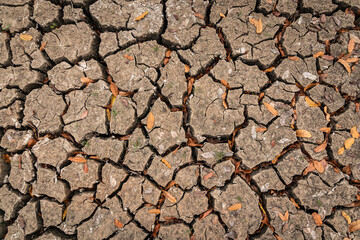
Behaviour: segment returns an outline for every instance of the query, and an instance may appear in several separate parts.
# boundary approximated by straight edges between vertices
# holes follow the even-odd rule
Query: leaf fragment
[[[348,229],[350,233],[356,231],[360,229],[360,220],[356,220],[358,221],[353,222],[349,225]]]
[[[338,152],[338,155],[342,155],[344,153],[345,149],[346,148],[342,147],[338,150],[337,154]]]
[[[186,65],[185,65],[184,69],[185,67],[185,73],[188,73],[190,70],[190,66]]]
[[[301,59],[299,57],[295,56],[289,56],[288,59],[290,59],[292,61],[298,61]]]
[[[355,140],[355,138],[350,138],[346,139],[344,143],[345,149],[349,149],[353,144]]]
[[[306,103],[311,107],[319,107],[321,104],[319,102],[315,102],[311,100],[307,95],[305,98]]]
[[[348,224],[351,224],[352,221],[349,215],[348,215],[343,211],[342,210],[342,215],[346,220]]]
[[[322,223],[321,217],[318,213],[314,212],[313,211],[312,216],[315,222],[318,226],[321,226],[323,222]]]
[[[197,18],[204,19],[204,16],[202,14],[194,12],[193,15],[197,17]]]
[[[62,220],[64,220],[66,218],[67,214],[67,206],[64,210],[64,211],[62,215]]]
[[[171,166],[167,161],[167,159],[166,161],[163,157],[161,160],[168,168],[173,168]]]
[[[135,21],[138,21],[144,18],[148,13],[148,11],[145,12],[137,17],[136,16]]]
[[[222,13],[218,14],[221,16],[219,17],[225,18],[226,16]]]
[[[263,102],[264,106],[266,107],[269,112],[275,116],[279,115],[278,114],[277,110],[270,104],[269,104],[265,102]]]
[[[203,177],[204,181],[205,181],[214,176],[215,174],[212,172],[211,172],[207,174]]]
[[[130,61],[134,60],[134,57],[133,57],[129,55],[125,55],[127,54],[123,55],[123,57]]]
[[[154,126],[155,120],[155,118],[152,112],[150,112],[148,116],[147,123],[147,127],[150,131]]]
[[[90,78],[86,77],[82,77],[81,76],[80,81],[85,84],[90,83],[94,83],[95,81]]]
[[[87,161],[85,158],[77,156],[73,157],[70,157],[67,159],[73,162],[82,163],[86,163]]]
[[[331,129],[330,127],[322,127],[324,128],[320,128],[319,130],[326,133],[330,133]]]
[[[258,23],[256,27],[256,31],[259,35],[263,30],[263,26],[261,18],[260,17]]]
[[[320,163],[322,162],[316,161],[313,162],[315,168],[319,173],[323,173],[325,170],[322,164]]]
[[[311,138],[311,133],[306,130],[304,130],[298,129],[300,130],[296,130],[296,137]]]
[[[273,66],[271,67],[270,67],[263,71],[266,73],[271,72],[276,68]]]
[[[110,85],[110,89],[112,93],[116,98],[119,92],[118,88],[115,83],[111,81]]]
[[[86,163],[84,163],[83,171],[84,173],[88,173],[89,169],[88,168],[88,164]]]
[[[170,192],[164,191],[163,190],[164,195],[170,202],[175,203],[177,202],[176,198],[169,193]]]
[[[314,171],[315,169],[315,167],[313,163],[310,163],[307,168],[303,171],[303,176],[307,175],[308,173]]]
[[[348,52],[351,53],[352,53],[353,49],[354,51],[355,42],[353,38],[352,37],[349,41],[348,46]]]
[[[360,135],[358,131],[357,132],[357,127],[355,126],[353,127],[352,127],[350,131],[353,138],[357,139],[357,137],[358,139]]]
[[[349,58],[345,60],[345,61],[349,63],[353,63],[359,61],[359,58],[357,57],[352,57],[354,58]]]
[[[323,57],[324,56],[324,52],[320,51],[319,51],[314,54],[313,55],[314,59],[315,58]]]
[[[327,142],[325,139],[324,142],[316,147],[314,150],[314,152],[316,152],[317,153],[325,150],[327,146]]]
[[[256,127],[256,132],[262,132],[267,131],[267,128],[262,127],[258,127],[257,129]]]
[[[279,212],[278,215],[281,219],[283,222],[284,222],[288,221],[289,217],[289,213],[287,210],[283,216],[283,214]]]
[[[28,34],[22,34],[18,37],[22,40],[26,41],[30,41],[34,38],[30,35]]]
[[[114,221],[114,225],[118,228],[123,228],[124,226],[119,220],[115,219]]]
[[[222,85],[223,85],[227,88],[225,89],[231,89],[230,85],[228,84],[226,80],[222,79],[220,81]]]
[[[350,76],[351,70],[350,65],[344,60],[343,59],[339,59],[338,62],[342,64],[349,74]]]
[[[205,212],[200,215],[199,220],[202,220],[203,219],[210,214],[213,210],[213,208],[211,208],[205,211]]]
[[[161,212],[161,210],[159,209],[152,209],[147,212],[149,213],[156,214],[160,214]]]
[[[43,41],[45,42],[41,43],[41,45],[39,49],[40,51],[44,51],[45,49],[45,47],[47,43],[47,41]]]
[[[226,210],[230,211],[235,211],[239,209],[241,209],[242,205],[241,203],[236,203],[238,204],[235,204],[231,206]]]

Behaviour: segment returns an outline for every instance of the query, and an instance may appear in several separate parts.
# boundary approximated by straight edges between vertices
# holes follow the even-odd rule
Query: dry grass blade
[[[155,214],[160,214],[161,212],[161,210],[159,209],[152,209],[148,211],[148,213]]]
[[[231,206],[226,210],[230,211],[234,211],[238,210],[242,208],[242,204],[240,203],[236,203],[238,204],[235,204]]]
[[[176,198],[169,193],[170,192],[164,191],[163,192],[164,195],[170,202],[175,203],[177,202]]]
[[[318,226],[321,226],[323,222],[322,223],[321,217],[318,213],[314,212],[313,211],[312,216],[315,222]]]
[[[161,160],[168,168],[172,168],[170,164],[163,158]]]
[[[22,40],[26,41],[30,41],[34,38],[30,35],[26,34],[21,34],[19,38]]]
[[[347,138],[349,139],[345,140],[344,144],[346,150],[347,149],[351,148],[351,147],[353,144],[355,140],[355,138]]]
[[[357,139],[357,137],[358,139],[360,135],[358,131],[357,132],[357,127],[355,126],[353,127],[352,127],[350,131],[353,138]]]
[[[155,118],[152,112],[150,112],[148,116],[147,123],[147,127],[150,131],[154,126],[155,120]]]
[[[64,220],[66,218],[67,214],[67,207],[66,207],[62,215],[62,220]]]
[[[138,21],[144,18],[148,13],[148,11],[145,12],[134,19],[137,21]]]
[[[351,73],[351,69],[349,64],[344,60],[343,59],[339,59],[338,62],[342,64],[349,74]]]
[[[351,224],[352,220],[351,220],[350,216],[349,216],[344,212],[342,210],[342,215],[346,220],[348,224]]]
[[[86,159],[78,156],[74,156],[76,157],[70,157],[67,159],[73,162],[81,163],[85,163],[88,161]]]
[[[359,230],[360,228],[360,220],[358,220],[350,224],[348,230],[350,231],[348,232],[353,232]]]
[[[296,137],[311,138],[311,133],[306,130],[296,130]]]
[[[270,104],[269,104],[265,102],[263,102],[264,105],[270,113],[271,113],[275,116],[279,115],[278,114],[277,110]]]

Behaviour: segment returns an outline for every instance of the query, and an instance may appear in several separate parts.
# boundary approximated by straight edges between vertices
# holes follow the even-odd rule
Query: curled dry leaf
[[[227,106],[226,100],[227,92],[224,92],[222,95],[223,102],[222,100],[222,102],[225,109],[228,109],[228,104]]]
[[[40,51],[44,51],[45,49],[45,47],[47,43],[47,41],[43,41],[45,42],[41,43],[41,45],[39,49]]]
[[[275,116],[279,115],[278,114],[277,110],[270,104],[269,104],[265,102],[263,102],[264,105],[270,113],[271,113]]]
[[[311,138],[311,133],[306,130],[296,130],[296,137]]]
[[[326,133],[330,133],[331,129],[330,127],[324,127],[320,129],[319,130]]]
[[[278,215],[281,219],[283,222],[284,222],[288,221],[289,217],[289,213],[287,210],[283,216],[283,214],[279,212]]]
[[[148,13],[148,11],[145,12],[134,19],[137,21],[138,21],[144,18]]]
[[[348,46],[348,52],[351,53],[352,53],[352,52],[354,49],[355,43],[354,39],[351,38],[349,41]]]
[[[342,155],[344,153],[345,149],[346,148],[342,147],[338,150],[337,154],[338,152],[338,155]]]
[[[345,149],[349,149],[353,144],[355,140],[355,138],[348,138],[347,141],[346,139],[344,143]]]
[[[321,227],[322,223],[321,217],[318,213],[314,212],[313,211],[312,216],[315,222],[319,227],[320,225]]]
[[[170,202],[175,203],[177,202],[176,198],[169,193],[170,192],[164,191],[163,192],[164,195]]]
[[[324,56],[324,52],[320,51],[319,51],[314,54],[313,55],[314,59],[315,58],[323,57]]]
[[[27,146],[29,148],[33,147],[36,143],[37,142],[36,139],[32,138],[28,141]]]
[[[155,118],[152,112],[150,112],[148,116],[147,123],[147,127],[150,131],[154,126],[155,120]]]
[[[85,84],[90,83],[94,83],[95,81],[90,78],[86,77],[82,77],[81,76],[80,81]]]
[[[231,206],[226,210],[230,211],[235,211],[241,209],[242,205],[241,203],[236,203],[238,204],[235,204]]]
[[[111,81],[110,85],[110,89],[112,93],[116,98],[117,96],[119,91],[118,88],[115,83]]]
[[[166,161],[163,157],[161,160],[168,168],[173,168],[171,166],[167,161],[167,159]]]
[[[267,131],[267,128],[261,127],[257,128],[256,127],[256,132],[262,132]]]
[[[82,163],[86,163],[87,161],[85,158],[77,156],[73,157],[70,157],[67,159],[73,162]]]
[[[18,37],[22,40],[26,41],[30,41],[34,38],[30,35],[28,34],[22,34]]]
[[[349,64],[344,60],[343,59],[339,59],[338,62],[342,64],[349,74],[351,73],[351,69]]]
[[[318,102],[315,103],[315,102],[311,100],[307,95],[305,98],[306,103],[311,107],[319,107],[321,104]]]
[[[133,57],[129,55],[123,55],[123,57],[130,61],[134,60],[134,57]]]
[[[119,220],[115,219],[114,221],[114,225],[118,228],[123,228],[124,226]]]
[[[226,16],[222,13],[218,14],[221,16],[219,17],[225,18]]]
[[[160,214],[161,212],[161,210],[159,209],[152,209],[147,212],[149,213],[156,214]]]
[[[333,61],[335,58],[332,56],[328,55],[324,55],[323,57],[322,55],[322,59],[329,61]]]
[[[170,58],[171,56],[171,52],[173,52],[169,49],[168,49],[165,54],[166,59],[167,58]]]
[[[349,232],[353,232],[359,230],[360,228],[360,220],[358,220],[356,221],[351,223],[348,228]]]
[[[315,168],[319,173],[323,173],[325,170],[322,164],[320,164],[322,163],[318,161],[314,161],[314,163],[313,163]]]
[[[222,81],[220,81],[222,85],[223,85],[227,88],[225,89],[231,89],[230,85],[228,84],[226,80],[222,79],[220,80]]]
[[[360,135],[358,131],[357,132],[357,127],[355,126],[353,127],[352,127],[350,131],[353,138],[357,139],[357,137],[358,139]]]
[[[351,224],[352,220],[351,220],[350,216],[349,216],[343,211],[342,210],[342,215],[346,220],[348,224]]]
[[[190,66],[186,65],[184,66],[185,70],[185,73],[188,73],[190,70]]]

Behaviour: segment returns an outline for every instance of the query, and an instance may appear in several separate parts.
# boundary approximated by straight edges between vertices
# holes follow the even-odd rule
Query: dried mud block
[[[261,192],[266,192],[271,189],[274,190],[281,190],[285,189],[285,186],[281,181],[276,173],[274,169],[270,168],[268,169],[264,169],[259,172],[253,176],[253,180],[256,182],[259,187]]]
[[[7,151],[12,152],[24,149],[28,142],[32,137],[32,131],[28,130],[23,131],[19,131],[12,129],[8,129],[5,133],[0,142],[1,146],[7,150]]]
[[[41,73],[37,71],[33,71],[31,70],[29,65],[27,63],[26,65],[17,67],[14,67],[0,68],[0,88],[3,88],[8,85],[13,85],[17,86],[22,90],[28,93],[29,92],[35,88],[41,86],[42,83],[45,76]]]
[[[148,180],[145,180],[143,184],[142,185],[142,196],[144,200],[145,201],[154,205],[156,205],[160,197],[161,191],[154,185]]]
[[[210,190],[213,186],[220,187],[224,186],[227,180],[230,180],[231,177],[234,172],[235,168],[230,159],[226,161],[220,162],[218,163],[211,169],[205,167],[201,167],[201,183]]]
[[[25,196],[19,195],[14,192],[9,190],[6,185],[3,185],[0,189],[0,195],[2,196],[0,199],[0,208],[4,213],[4,220],[7,221],[15,217],[17,213],[14,211],[22,205],[22,201],[25,200]]]
[[[17,32],[29,27],[31,25],[30,16],[30,6],[26,5],[22,6],[12,7],[4,5],[3,5],[1,6],[0,7],[0,22],[2,25],[2,29],[7,30],[8,30],[12,33]],[[9,2],[8,4],[13,4],[13,2],[8,0],[5,0]],[[18,1],[14,2],[20,4],[23,4]]]
[[[201,220],[197,219],[196,219],[193,227],[194,229],[194,236],[198,239],[207,239],[205,238],[214,239],[221,239],[225,234],[225,230],[221,224],[217,215],[213,214],[211,214]]]
[[[183,198],[178,202],[177,206],[179,213],[181,219],[188,223],[192,222],[193,219],[195,215],[199,215],[207,210],[208,206],[208,199],[206,196],[199,188],[195,187],[194,189],[190,191],[185,193]]]
[[[188,166],[179,170],[177,173],[175,180],[175,181],[181,188],[185,190],[187,189],[191,189],[196,186],[197,182],[197,172],[199,171],[199,167],[195,165],[191,166]]]
[[[158,238],[161,239],[172,239],[170,238],[179,239],[184,239],[186,235],[187,236],[189,235],[190,229],[189,227],[182,223],[177,223],[179,224],[167,225],[163,225],[161,226],[158,234]]]
[[[24,230],[25,235],[31,234],[35,232],[40,229],[41,225],[41,222],[39,217],[38,216],[38,212],[37,210],[39,206],[39,202],[37,201],[29,201],[26,206],[19,211],[19,215],[18,216],[17,221],[22,222],[20,225],[23,224],[25,225]]]
[[[60,21],[59,20],[60,14],[60,10],[61,10],[60,6],[54,4],[48,1],[42,0],[40,0],[35,2],[34,7],[34,19],[42,28],[51,26],[52,23]]]
[[[118,166],[107,163],[102,169],[102,180],[97,187],[96,197],[100,199],[102,201],[114,192],[120,187],[120,185],[127,175],[126,171],[119,167]]]
[[[142,178],[136,177],[131,176],[123,185],[121,190],[118,194],[122,200],[124,209],[129,209],[132,213],[136,210],[141,206],[143,202],[141,192],[141,187],[144,180]]]
[[[40,200],[40,210],[41,212],[44,225],[48,227],[50,226],[54,226],[58,225],[62,222],[63,206],[60,204],[59,204],[56,202],[45,199],[41,199],[43,200]]]
[[[35,169],[33,164],[35,160],[34,160],[29,151],[26,151],[21,154],[16,154],[12,157],[11,158],[11,169],[9,178],[9,182],[12,186],[14,188],[18,190],[23,194],[27,194],[31,185],[30,183],[35,177]]]

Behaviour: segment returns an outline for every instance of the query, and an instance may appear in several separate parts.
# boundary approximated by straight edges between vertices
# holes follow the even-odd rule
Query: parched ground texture
[[[360,73],[359,69],[360,21],[360,0],[78,0],[0,0],[0,239],[342,239],[360,239],[360,137]]]

